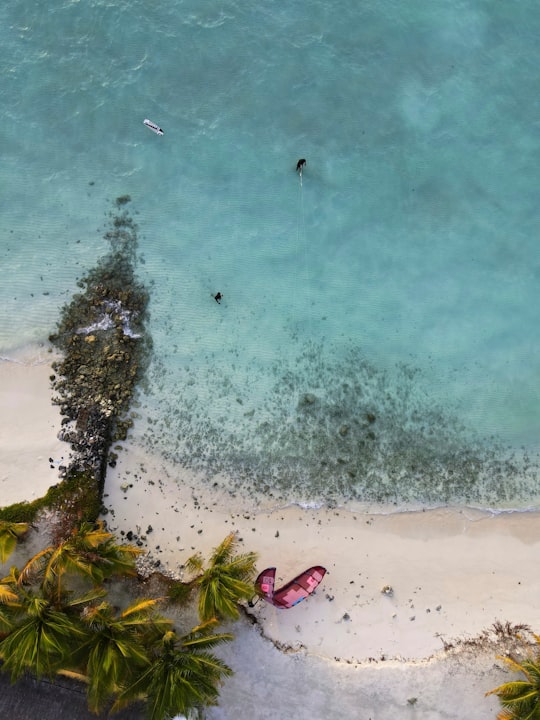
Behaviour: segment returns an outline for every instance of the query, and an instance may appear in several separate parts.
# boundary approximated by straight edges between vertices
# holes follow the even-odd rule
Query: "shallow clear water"
[[[10,357],[22,346],[45,340],[80,276],[108,249],[102,235],[111,200],[128,192],[140,233],[140,275],[152,286],[151,323],[155,355],[143,404],[150,421],[138,427],[139,442],[177,462],[201,470],[209,479],[283,498],[340,502],[344,499],[423,504],[464,502],[507,507],[538,505],[539,339],[536,321],[539,271],[537,187],[540,181],[537,77],[540,10],[528,0],[510,10],[505,2],[331,2],[268,2],[254,8],[240,2],[75,2],[51,0],[45,10],[23,3],[4,3],[0,9],[2,43],[0,94],[2,148],[0,236],[2,322],[0,326],[0,355]],[[148,117],[164,128],[164,137],[153,135],[141,122]],[[308,159],[301,183],[293,169],[299,157]],[[218,290],[224,295],[220,306],[211,298]]]

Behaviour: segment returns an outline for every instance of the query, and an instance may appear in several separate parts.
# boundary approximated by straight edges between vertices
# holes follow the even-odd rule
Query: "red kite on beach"
[[[309,596],[316,588],[322,580],[327,571],[323,566],[313,566],[277,590],[274,591],[276,567],[267,568],[260,573],[255,582],[255,586],[258,593],[261,597],[271,604],[279,608],[291,608]]]

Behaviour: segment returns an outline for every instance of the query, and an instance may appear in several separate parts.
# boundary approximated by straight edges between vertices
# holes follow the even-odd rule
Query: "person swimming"
[[[218,291],[216,295],[213,296],[215,300],[219,305],[223,297],[223,295]]]
[[[302,174],[303,168],[306,164],[306,159],[302,158],[297,161],[296,170],[297,173],[298,171],[301,175]]]

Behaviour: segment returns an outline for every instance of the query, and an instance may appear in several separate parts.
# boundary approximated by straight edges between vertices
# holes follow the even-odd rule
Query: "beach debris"
[[[387,596],[393,596],[394,591],[392,587],[390,585],[386,585],[381,589],[381,593]]]

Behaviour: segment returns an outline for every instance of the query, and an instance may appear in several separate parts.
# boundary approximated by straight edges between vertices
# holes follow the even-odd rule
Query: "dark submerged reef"
[[[446,504],[511,505],[538,494],[538,459],[519,454],[493,438],[482,438],[463,423],[456,408],[444,408],[433,402],[423,388],[421,371],[401,364],[391,372],[375,367],[358,348],[352,347],[338,359],[326,356],[321,346],[307,346],[290,367],[278,361],[271,369],[252,367],[249,377],[239,379],[227,368],[233,366],[222,359],[209,362],[208,370],[185,368],[175,393],[178,403],[165,409],[166,398],[160,399],[160,418],[151,419],[145,438],[148,447],[168,455],[173,460],[203,473],[214,483],[221,482],[221,472],[230,477],[233,491],[260,493],[281,502],[294,500],[317,501],[332,505],[347,500],[392,504],[435,505]],[[255,399],[250,392],[269,370],[273,377],[272,389],[262,398]],[[207,414],[199,396],[212,397],[215,405],[226,409],[216,422]],[[204,393],[196,391],[203,385]]]
[[[62,310],[57,331],[50,336],[50,341],[64,356],[53,365],[52,387],[56,394],[53,400],[58,405],[63,416],[61,438],[71,444],[72,452],[69,464],[60,470],[65,481],[76,477],[91,476],[101,498],[107,463],[115,460],[109,456],[111,442],[125,438],[133,420],[127,416],[136,385],[146,370],[152,344],[145,328],[149,293],[136,276],[137,227],[125,208],[130,196],[117,197],[115,211],[111,213],[110,226],[104,237],[110,242],[110,251],[77,283],[81,289]]]

